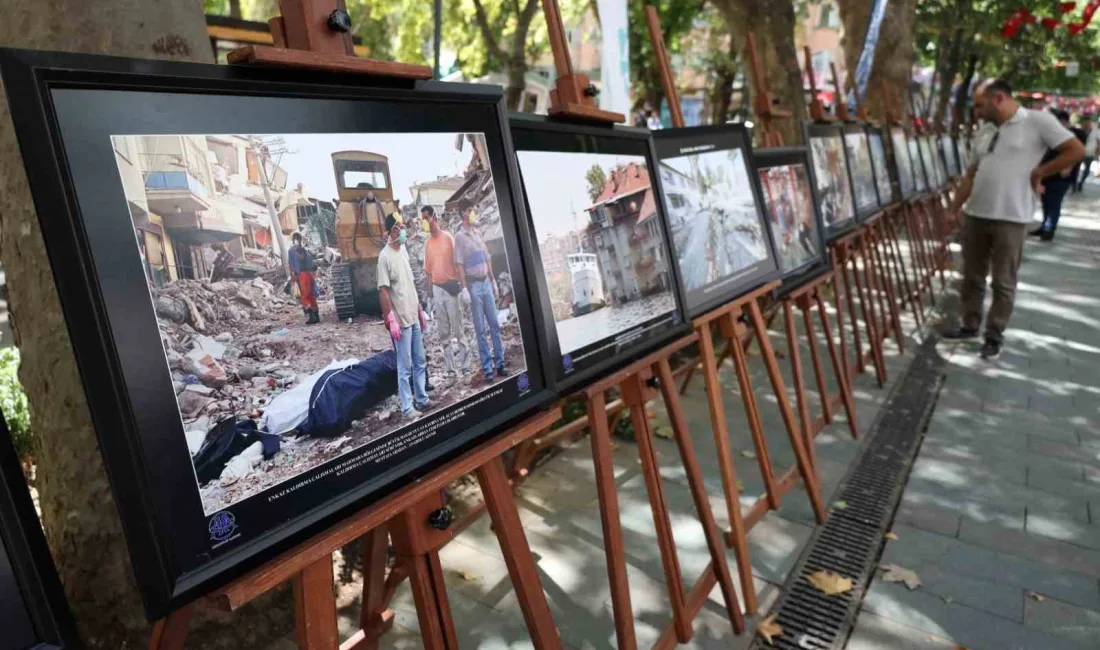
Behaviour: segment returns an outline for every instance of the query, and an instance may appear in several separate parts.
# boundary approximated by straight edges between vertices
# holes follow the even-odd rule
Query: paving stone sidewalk
[[[1100,648],[1100,272],[1100,184],[1090,183],[1083,194],[1069,196],[1054,243],[1027,242],[1015,307],[1002,356],[994,363],[978,359],[978,342],[939,345],[948,362],[947,376],[895,520],[896,541],[888,541],[882,560],[916,571],[923,584],[916,590],[874,579],[848,645],[848,650],[1043,650]]]

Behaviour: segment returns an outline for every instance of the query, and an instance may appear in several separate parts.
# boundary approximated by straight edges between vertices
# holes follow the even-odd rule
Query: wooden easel
[[[672,343],[583,390],[600,507],[617,645],[620,650],[634,650],[637,646],[613,463],[606,391],[617,387],[621,393],[623,406],[631,418],[655,526],[672,610],[672,620],[662,633],[653,648],[666,650],[693,637],[692,624],[716,583],[721,589],[727,616],[736,634],[744,631],[744,621],[717,525],[709,502],[699,463],[671,372],[669,357],[696,341],[694,333]],[[659,390],[663,398],[697,513],[703,527],[711,562],[689,591],[685,590],[657,455],[653,442],[654,435],[644,406]],[[625,116],[596,108],[594,94],[585,76],[573,72],[557,0],[542,0],[558,77],[550,108],[551,117],[612,125],[625,120]]]
[[[757,607],[746,534],[768,510],[777,508],[782,497],[800,478],[805,487],[818,522],[824,521],[824,510],[814,469],[812,436],[795,338],[794,364],[799,407],[803,422],[801,428],[797,425],[769,338],[760,305],[762,298],[773,294],[780,282],[766,284],[694,320],[712,425],[730,524],[725,540],[735,551],[747,610],[752,613]],[[731,351],[752,439],[766,492],[744,516],[741,510],[740,494],[718,374],[721,361],[716,358],[713,339],[715,327]],[[759,344],[796,459],[795,465],[776,483],[750,377],[745,348],[754,335]],[[684,124],[679,108],[679,95],[664,44],[658,15],[654,7],[648,5],[645,9],[647,25],[665,95],[676,109],[671,112],[674,127],[682,128]],[[771,128],[773,120],[789,116],[790,112],[777,108],[759,73],[754,34],[748,34],[748,50],[755,69],[756,105],[757,116],[764,128],[765,142],[781,142],[781,136]],[[812,334],[810,343],[820,387],[823,387],[823,377]],[[681,391],[670,391],[677,400]],[[787,304],[789,321],[794,325]],[[823,392],[823,403],[829,402]],[[804,312],[807,324],[810,317]]]
[[[562,647],[519,517],[501,456],[510,448],[548,428],[561,414],[556,408],[528,420],[412,484],[408,485],[207,597],[217,605],[232,612],[289,579],[293,585],[297,646],[302,650],[364,650],[378,647],[378,638],[392,623],[392,613],[383,610],[388,526],[392,532],[397,555],[404,559],[414,596],[424,647],[430,650],[457,650],[457,638],[445,588],[438,551],[446,539],[448,518],[436,515],[442,504],[439,490],[470,471],[476,474],[534,646],[554,650]],[[230,53],[229,62],[335,71],[410,80],[431,78],[430,67],[359,59],[353,53],[349,19],[341,0],[280,0],[281,16],[270,21],[275,47],[249,46]],[[332,553],[358,538],[365,538],[362,629],[341,645],[338,637]],[[150,650],[182,650],[197,601],[156,622],[149,644]]]

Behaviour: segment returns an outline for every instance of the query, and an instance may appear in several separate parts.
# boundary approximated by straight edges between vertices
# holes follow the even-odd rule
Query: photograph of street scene
[[[901,128],[891,128],[890,133],[893,154],[897,169],[900,190],[903,196],[908,197],[914,192],[914,186],[913,171],[905,134]]]
[[[936,156],[930,138],[926,137],[919,138],[919,148],[930,189],[935,189],[943,185],[939,173],[939,168],[936,164],[935,160]]]
[[[818,258],[820,254],[820,241],[816,231],[816,222],[807,171],[804,165],[796,164],[764,168],[760,170],[761,185],[770,216],[769,223],[779,256],[780,269],[784,273],[800,268]]]
[[[872,133],[868,136],[878,194],[881,203],[885,205],[891,202],[893,198],[893,191],[887,165],[887,160],[882,138],[879,133]]]
[[[484,135],[471,133],[115,136],[113,145],[205,513],[209,515],[401,429],[423,417],[431,418],[527,369],[512,293],[511,267],[505,251],[500,213]]]
[[[664,236],[645,158],[640,156],[570,152],[518,151],[517,154],[550,298],[562,356],[571,354],[675,310],[671,275],[664,249]]]
[[[666,211],[681,275],[687,290],[698,289],[733,275],[768,258],[768,248],[762,224],[753,196],[751,181],[742,149],[725,150],[662,159],[659,164]]]
[[[917,192],[925,192],[928,188],[927,179],[924,173],[924,168],[922,162],[922,157],[916,139],[910,138],[907,143],[908,144],[909,158],[913,167],[914,180]]]
[[[958,161],[956,157],[954,142],[950,136],[945,135],[941,137],[941,148],[946,166],[945,170],[946,174],[949,178],[956,178],[959,174],[959,170]]]
[[[878,207],[878,201],[875,185],[875,179],[867,137],[864,132],[857,133],[845,133],[844,138],[847,151],[857,211],[861,214]]]
[[[839,135],[821,137],[810,137],[812,163],[814,167],[814,176],[818,200],[823,222],[826,227],[838,227],[853,219],[855,214],[851,185],[845,160],[844,143]]]

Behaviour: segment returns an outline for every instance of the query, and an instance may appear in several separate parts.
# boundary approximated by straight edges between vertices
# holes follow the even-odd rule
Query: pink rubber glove
[[[401,329],[399,326],[395,313],[391,310],[385,317],[385,322],[388,327],[392,340],[395,342],[399,341],[401,337]]]
[[[426,333],[427,327],[427,320],[426,315],[422,307],[418,305],[418,312],[420,328],[422,333]]]

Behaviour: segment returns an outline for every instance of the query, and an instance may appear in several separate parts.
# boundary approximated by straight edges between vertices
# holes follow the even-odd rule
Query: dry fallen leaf
[[[479,576],[464,570],[457,571],[459,577],[466,581],[475,581],[479,579]]]
[[[616,451],[619,447],[618,443],[612,441],[610,444],[611,451]]]
[[[751,450],[743,450],[739,452],[743,458],[752,459],[756,458],[755,452]]]
[[[881,567],[884,571],[883,580],[888,583],[903,582],[910,590],[914,590],[921,586],[921,581],[914,571],[892,564],[881,565]]]
[[[896,541],[900,538],[895,533],[891,532],[890,532],[885,535],[886,538],[890,540]]]
[[[942,599],[945,603],[949,605],[953,603],[953,597],[949,596],[943,596]]]
[[[654,433],[658,438],[667,439],[673,439],[673,433],[670,427],[661,425],[654,428]]]
[[[738,480],[737,483],[737,489],[739,492],[743,492],[745,488],[745,487],[742,481]]]
[[[770,645],[774,645],[773,638],[783,636],[783,630],[781,626],[775,622],[775,614],[771,614],[759,623],[758,630],[760,634],[766,641]]]
[[[1042,595],[1035,592],[1028,592],[1028,596],[1032,599],[1038,602],[1042,602],[1045,600],[1045,596]]]
[[[831,571],[823,570],[819,570],[809,576],[808,581],[815,587],[827,595],[844,594],[852,589],[852,581]]]
[[[838,500],[833,503],[834,508],[838,510],[844,510],[848,508],[848,503],[842,500]]]

